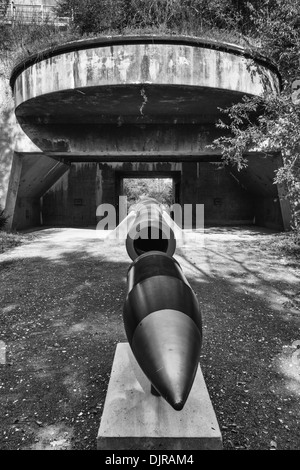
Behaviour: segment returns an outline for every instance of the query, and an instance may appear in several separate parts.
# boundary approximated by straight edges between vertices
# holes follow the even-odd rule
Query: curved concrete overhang
[[[220,117],[219,108],[225,108],[241,100],[243,96],[260,96],[266,93],[277,94],[280,89],[280,76],[274,65],[264,57],[253,55],[241,47],[192,37],[141,36],[121,37],[117,36],[77,41],[65,44],[30,57],[18,65],[12,73],[11,82],[15,98],[16,115],[25,132],[43,150],[54,150],[49,143],[51,139],[71,140],[69,126],[73,124],[88,126],[90,137],[99,133],[99,124],[111,124],[119,126],[125,123],[143,124],[152,123],[195,123],[212,124]],[[74,151],[77,147],[68,143],[62,151]],[[86,142],[81,149],[86,149]]]

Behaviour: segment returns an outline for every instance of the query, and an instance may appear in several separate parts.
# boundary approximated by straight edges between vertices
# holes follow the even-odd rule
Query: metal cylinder
[[[123,311],[123,317],[126,334],[133,353],[143,371],[157,392],[176,410],[182,409],[187,399],[197,371],[202,342],[202,320],[198,302],[196,296],[184,275],[178,262],[173,258],[162,252],[151,251],[140,256],[132,263],[128,271],[128,289]]]
[[[173,230],[165,219],[160,205],[157,200],[150,198],[143,198],[143,200],[135,206],[134,211],[135,209],[136,216],[128,232],[126,240],[126,249],[129,256],[133,260],[144,253],[151,251],[158,251],[163,252],[171,256],[174,254],[176,247],[176,240]]]

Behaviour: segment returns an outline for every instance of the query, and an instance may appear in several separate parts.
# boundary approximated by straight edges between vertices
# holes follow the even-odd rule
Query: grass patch
[[[32,234],[9,233],[3,231],[4,232],[0,232],[0,254],[5,252],[18,246],[34,239],[34,235]]]
[[[296,261],[300,262],[300,245],[299,240],[292,231],[287,233],[280,233],[272,235],[272,240],[268,239],[269,240],[263,240],[259,242],[259,246],[262,250],[266,250],[278,256],[284,256],[290,260]]]

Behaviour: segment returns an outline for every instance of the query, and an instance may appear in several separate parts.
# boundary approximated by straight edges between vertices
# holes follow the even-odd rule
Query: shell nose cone
[[[181,312],[174,310],[166,309],[152,313],[143,319],[137,327],[134,333],[131,346],[134,354],[141,368],[149,380],[162,397],[176,410],[181,410],[184,406],[194,381],[197,370],[201,346],[201,334],[197,326],[189,316]]]
[[[185,402],[181,401],[178,402],[170,403],[173,408],[177,411],[181,411],[183,409]]]

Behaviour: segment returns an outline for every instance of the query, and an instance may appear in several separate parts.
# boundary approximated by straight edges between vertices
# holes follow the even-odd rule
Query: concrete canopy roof
[[[25,132],[35,143],[37,134],[44,137],[38,139],[38,147],[45,151],[49,150],[49,141],[57,138],[55,129],[59,126],[59,138],[68,140],[69,124],[89,125],[97,131],[97,124],[148,123],[198,123],[207,124],[214,123],[220,115],[219,107],[225,108],[241,100],[244,95],[255,96],[268,92],[276,94],[280,88],[280,77],[273,64],[264,58],[251,55],[241,47],[187,37],[145,36],[135,37],[110,37],[79,41],[62,45],[32,57],[18,65],[13,72],[11,79],[16,105],[16,115]]]

